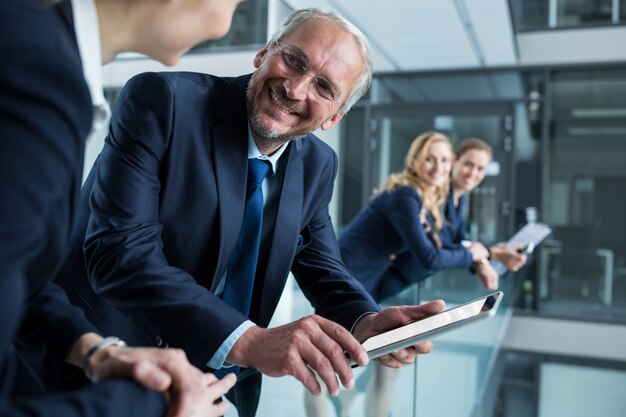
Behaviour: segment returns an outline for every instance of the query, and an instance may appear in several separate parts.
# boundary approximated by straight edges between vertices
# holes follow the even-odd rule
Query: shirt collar
[[[277,171],[278,163],[279,158],[281,157],[287,146],[288,142],[284,143],[279,149],[270,156],[262,155],[258,148],[254,139],[251,131],[248,126],[248,159],[259,159],[269,161],[272,169],[272,175],[275,175]]]
[[[99,27],[96,7],[94,0],[72,0],[72,10],[76,36],[82,63],[84,77],[89,88],[94,112],[92,130],[98,130],[104,127],[110,117],[111,111],[104,97],[102,79],[102,61],[100,44]]]

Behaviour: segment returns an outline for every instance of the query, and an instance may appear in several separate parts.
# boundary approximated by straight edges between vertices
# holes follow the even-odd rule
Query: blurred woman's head
[[[452,167],[451,184],[452,190],[458,192],[463,193],[470,192],[482,182],[486,173],[486,169],[492,158],[493,153],[491,147],[483,140],[476,138],[468,138],[459,143],[456,148],[456,157]]]
[[[431,226],[431,233],[437,245],[441,248],[441,242],[437,232],[442,228],[443,224],[441,209],[445,202],[449,186],[449,181],[453,157],[452,145],[447,137],[439,132],[429,131],[418,136],[412,143],[405,158],[405,165],[403,171],[397,174],[392,174],[386,182],[384,188],[392,192],[399,186],[413,186],[421,196],[422,202],[422,211],[418,214],[424,223]],[[434,224],[430,225],[426,220],[426,212],[434,218]]]
[[[446,136],[437,132],[426,132],[416,138],[409,149],[405,159],[405,175],[416,177],[416,181],[423,190],[430,188],[432,192],[439,188],[447,187],[453,158],[452,153],[452,145]]]
[[[147,55],[166,65],[172,65],[178,62],[182,55],[195,45],[203,41],[220,38],[226,34],[231,26],[233,15],[237,6],[243,0],[96,0],[96,5],[100,32],[102,60],[104,64],[109,62],[119,53],[133,51]]]

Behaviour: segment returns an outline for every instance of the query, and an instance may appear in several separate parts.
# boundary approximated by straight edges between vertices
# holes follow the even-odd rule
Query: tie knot
[[[267,162],[262,160],[256,159],[248,159],[248,181],[253,183],[260,184],[267,174],[271,165]]]

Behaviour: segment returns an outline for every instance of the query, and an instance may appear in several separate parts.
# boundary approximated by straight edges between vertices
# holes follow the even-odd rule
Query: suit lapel
[[[303,196],[303,162],[299,154],[302,140],[297,140],[290,146],[280,199],[271,243],[271,247],[261,293],[261,302],[259,308],[259,318],[263,326],[269,321],[282,293],[287,276],[291,267],[291,258],[295,250],[296,240],[300,230]]]
[[[241,77],[232,81],[222,94],[216,113],[223,122],[212,127],[211,134],[211,141],[214,169],[218,193],[220,229],[219,248],[220,254],[213,279],[214,286],[226,269],[233,249],[238,238],[242,222],[246,188],[247,168],[247,137],[248,133],[245,100],[245,87],[247,83],[248,77]]]

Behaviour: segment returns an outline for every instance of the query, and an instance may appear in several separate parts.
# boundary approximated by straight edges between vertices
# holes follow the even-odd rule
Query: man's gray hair
[[[304,22],[314,18],[322,18],[329,19],[334,22],[341,28],[353,36],[360,50],[365,66],[365,70],[361,77],[353,87],[341,109],[342,112],[347,113],[350,108],[363,96],[370,86],[372,81],[372,71],[371,50],[367,38],[358,28],[341,16],[333,12],[324,12],[316,8],[307,8],[295,11],[286,18],[281,29],[273,34],[268,44],[271,45],[276,43],[279,39],[295,30],[298,26]]]

